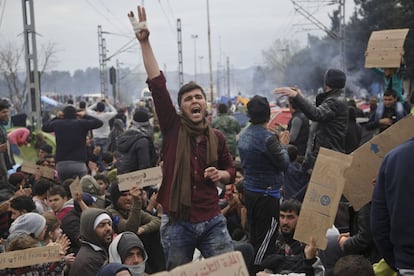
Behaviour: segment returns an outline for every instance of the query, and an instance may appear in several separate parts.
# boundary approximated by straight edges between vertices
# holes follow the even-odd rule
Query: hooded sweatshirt
[[[108,257],[107,249],[107,245],[102,243],[97,236],[95,232],[94,223],[96,218],[100,215],[104,213],[111,215],[106,211],[101,209],[93,208],[88,208],[82,212],[80,220],[80,225],[81,247],[77,255],[74,263],[71,268],[69,276],[80,276],[78,275],[86,276],[90,275],[95,276],[102,265],[107,261]]]
[[[148,258],[148,256],[145,250],[144,246],[142,242],[136,234],[132,232],[123,232],[116,237],[112,242],[109,247],[109,263],[116,263],[123,264],[125,258],[129,250],[138,247],[143,255],[144,261],[137,265],[126,265],[132,274],[134,276],[140,276],[144,275],[145,269],[145,264]]]
[[[143,169],[149,168],[154,166],[156,162],[156,156],[155,147],[152,140],[152,135],[149,130],[150,129],[142,125],[149,123],[139,123],[132,120],[131,127],[117,138],[117,146],[120,157],[117,163],[117,168],[118,174],[121,174]]]

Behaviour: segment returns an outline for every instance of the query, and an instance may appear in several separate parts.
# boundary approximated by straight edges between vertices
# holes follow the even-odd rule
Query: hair
[[[12,186],[17,186],[17,184],[21,183],[25,178],[24,174],[20,172],[15,172],[17,173],[14,173],[10,175],[8,180],[10,184],[14,185]]]
[[[31,197],[22,195],[24,196],[18,196],[14,198],[10,201],[10,207],[16,210],[21,211],[31,212],[35,210],[36,210],[36,206],[34,202]]]
[[[228,108],[226,104],[222,103],[220,103],[217,108],[218,113],[221,114],[227,114],[228,112]]]
[[[395,90],[391,89],[388,89],[384,91],[384,96],[392,96],[396,98],[397,96],[397,92]]]
[[[113,162],[113,153],[106,151],[107,152],[103,152],[102,156],[102,160],[105,164],[109,164]]]
[[[280,211],[287,212],[294,212],[298,215],[300,214],[301,206],[302,205],[300,201],[293,199],[289,199],[284,201],[283,201],[281,205],[280,206]]]
[[[99,112],[103,112],[105,109],[105,104],[102,102],[98,102],[96,106],[96,110]]]
[[[79,104],[79,108],[81,109],[85,109],[86,107],[86,102],[84,101],[80,101]]]
[[[294,145],[289,144],[287,147],[288,155],[291,162],[296,161],[297,159],[298,154],[298,150],[296,146]]]
[[[49,180],[42,178],[41,179],[34,183],[32,187],[32,195],[35,196],[39,195],[43,195],[53,186],[53,182]]]
[[[375,276],[375,274],[371,264],[364,256],[360,255],[346,255],[348,256],[341,257],[336,263],[334,267],[332,272],[332,276],[356,276],[354,275],[363,276]]]
[[[4,109],[6,109],[10,108],[10,105],[8,101],[3,99],[1,99],[0,102],[0,111]]]
[[[177,95],[177,102],[179,106],[181,106],[181,102],[182,96],[186,93],[196,89],[202,90],[201,91],[205,99],[206,97],[206,95],[202,87],[193,81],[190,81],[182,86],[179,91]]]
[[[75,107],[71,105],[67,105],[69,106],[64,107],[63,112],[63,117],[66,119],[75,119],[76,117],[76,115],[77,111]]]
[[[30,235],[24,234],[23,234],[19,236],[19,238],[12,239],[12,241],[8,244],[7,249],[7,251],[12,251],[23,250],[25,249],[38,247],[38,241]]]
[[[67,179],[66,179],[62,182],[62,186],[66,192],[66,195],[68,199],[71,199],[72,197],[72,195],[70,191],[70,186],[74,180],[75,179],[69,178]]]
[[[293,99],[294,98],[288,98],[288,101],[290,105],[293,109],[298,110],[299,109],[297,105]]]
[[[64,187],[63,187],[60,185],[54,185],[49,189],[48,196],[52,196],[57,195],[61,196],[62,198],[67,197],[68,197],[67,192]]]
[[[43,212],[43,216],[46,220],[46,228],[47,226],[46,233],[47,233],[55,231],[56,229],[60,227],[61,223],[59,220],[53,213],[49,212],[45,212],[44,214]]]
[[[107,176],[103,174],[96,174],[94,177],[95,180],[101,180],[105,182],[107,184],[109,184],[109,180]]]

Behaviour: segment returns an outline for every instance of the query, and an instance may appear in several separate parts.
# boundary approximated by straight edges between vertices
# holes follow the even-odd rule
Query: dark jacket
[[[363,255],[368,258],[371,263],[376,263],[381,259],[375,245],[372,234],[370,225],[370,221],[371,203],[366,203],[359,211],[355,213],[356,217],[355,216],[351,224],[351,237],[346,240],[343,247],[344,253],[347,255],[355,254],[353,255]]]
[[[156,161],[156,157],[155,148],[151,137],[145,132],[137,128],[132,127],[126,131],[119,136],[117,140],[117,147],[120,154],[120,158],[117,162],[117,173],[122,174],[143,169],[149,168],[154,166]]]
[[[87,134],[90,130],[98,128],[103,125],[102,121],[91,116],[86,115],[81,119],[62,119],[56,118],[44,123],[42,130],[46,132],[54,132],[56,140],[56,162],[63,161],[79,161],[86,162],[87,155],[85,142]]]
[[[316,100],[316,107],[300,94],[297,95],[293,100],[300,110],[305,114],[307,118],[313,121],[309,138],[305,160],[305,167],[310,170],[313,166],[320,148],[321,147],[327,148],[339,152],[345,152],[345,139],[348,122],[348,108],[345,100],[342,95],[343,91],[342,89],[337,89],[317,95]]]
[[[110,215],[107,211],[95,208],[89,208],[82,212],[80,223],[80,233],[82,241],[81,247],[76,257],[75,261],[71,267],[69,276],[80,276],[78,275],[87,276],[95,276],[100,268],[108,259],[108,246],[101,243],[95,233],[94,228],[94,222],[97,217],[103,213],[107,213],[110,217]]]
[[[78,212],[76,209],[72,209],[72,210],[68,212],[66,216],[62,219],[61,224],[61,228],[64,234],[69,238],[71,242],[70,247],[68,251],[70,253],[77,253],[80,248],[81,244],[80,239],[80,218],[81,212]]]
[[[294,145],[297,147],[299,155],[304,156],[306,151],[307,142],[308,140],[310,127],[309,123],[309,119],[300,111],[295,111],[292,115],[292,117],[288,124],[288,130],[290,131],[291,135],[290,144]],[[298,127],[300,129],[295,129]]]
[[[377,181],[373,192],[371,212],[371,228],[375,242],[380,253],[387,263],[393,268],[397,268],[414,269],[414,240],[412,236],[414,225],[413,213],[411,207],[413,203],[414,186],[412,180],[414,177],[414,172],[412,164],[412,159],[414,155],[414,138],[411,139],[395,148],[386,155],[382,163],[377,177]]]

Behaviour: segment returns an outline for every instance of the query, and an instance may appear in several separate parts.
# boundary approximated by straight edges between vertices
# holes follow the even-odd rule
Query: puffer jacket
[[[154,166],[156,161],[156,154],[154,145],[150,136],[136,128],[130,128],[119,136],[117,139],[117,147],[120,154],[120,158],[117,162],[117,173],[122,174],[143,169],[149,168]]]
[[[320,148],[321,147],[327,148],[339,152],[345,152],[345,140],[348,123],[348,108],[345,99],[342,95],[344,90],[340,89],[336,89],[331,91],[320,94],[316,97],[316,107],[311,103],[302,95],[298,94],[293,100],[308,119],[312,120],[311,132],[309,135],[309,139],[306,153],[304,166],[308,169],[312,169]]]

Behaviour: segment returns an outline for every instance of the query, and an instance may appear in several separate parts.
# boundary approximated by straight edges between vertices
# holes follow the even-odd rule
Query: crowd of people
[[[356,212],[344,197],[335,224],[327,233],[328,247],[325,251],[317,250],[313,237],[306,244],[293,238],[308,183],[320,148],[322,147],[349,154],[361,144],[361,127],[355,120],[360,111],[342,96],[347,77],[341,70],[328,69],[324,77],[324,92],[316,96],[316,104],[311,103],[298,88],[287,87],[275,88],[274,94],[288,97],[292,117],[286,129],[275,134],[267,128],[271,113],[268,98],[258,95],[252,97],[247,104],[248,125],[243,129],[230,114],[226,104],[218,104],[218,116],[209,121],[206,95],[202,87],[193,81],[181,86],[177,96],[178,112],[168,91],[165,77],[158,65],[150,43],[145,8],[138,7],[138,17],[132,11],[128,15],[141,48],[148,84],[153,99],[149,105],[137,105],[130,120],[106,98],[91,105],[70,102],[51,119],[44,119],[42,131],[53,133],[56,143],[55,148],[40,137],[32,137],[29,130],[19,128],[7,133],[5,126],[9,119],[9,103],[0,100],[0,221],[1,247],[7,252],[54,245],[60,245],[61,261],[1,270],[0,275],[144,275],[172,269],[202,258],[207,258],[236,250],[241,252],[250,275],[261,275],[414,275],[414,247],[409,238],[414,225],[408,206],[412,189],[409,184],[412,177],[408,159],[414,154],[413,139],[399,146],[386,156],[376,181],[372,201]],[[391,85],[385,91],[383,101],[370,115],[365,129],[381,132],[408,114],[399,97],[403,95]],[[160,165],[163,174],[162,183],[144,188],[136,186],[123,192],[116,176]],[[36,140],[37,163],[54,171],[53,177],[44,175],[41,169],[31,174],[19,167],[15,173],[7,174],[15,163],[13,156],[22,154],[18,148]],[[78,180],[83,192],[77,192],[70,187]]]

